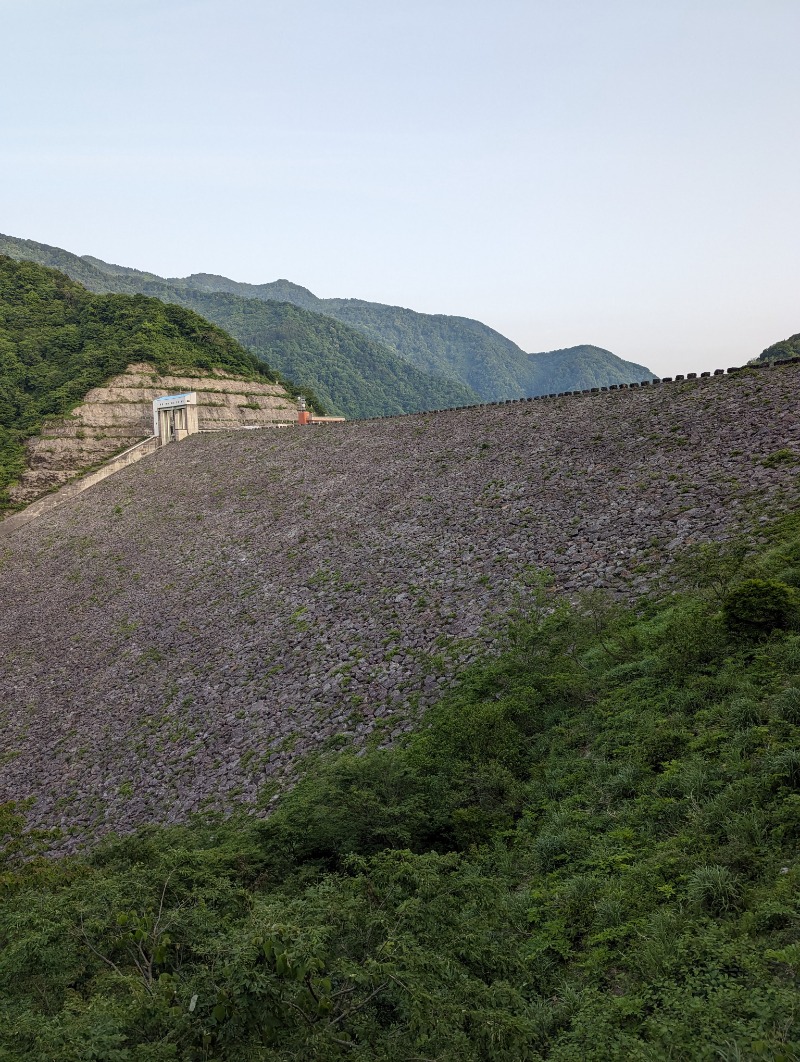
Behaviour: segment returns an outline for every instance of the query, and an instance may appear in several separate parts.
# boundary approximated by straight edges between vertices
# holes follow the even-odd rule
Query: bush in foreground
[[[541,610],[510,629],[503,655],[477,666],[401,748],[341,754],[315,765],[267,823],[244,817],[156,829],[108,842],[84,858],[5,865],[0,910],[1,1059],[39,1060],[360,1060],[464,1062],[768,1059],[777,1062],[799,1058],[800,783],[797,704],[800,700],[800,635],[779,626],[745,641],[727,626],[720,605],[734,577],[795,585],[800,532],[790,525],[777,532],[772,549],[743,570],[733,562],[721,583],[719,554],[712,583],[698,576],[696,591],[627,611],[597,604]]]

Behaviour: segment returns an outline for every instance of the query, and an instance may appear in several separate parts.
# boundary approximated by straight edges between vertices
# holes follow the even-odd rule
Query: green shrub
[[[732,635],[750,638],[759,638],[768,635],[773,631],[788,629],[795,614],[795,595],[792,589],[784,583],[771,579],[752,578],[740,582],[727,592],[723,602],[723,614],[725,625]]]
[[[727,867],[716,865],[705,865],[697,868],[690,877],[688,885],[689,900],[696,909],[715,915],[722,915],[734,911],[738,908],[741,896],[740,886],[736,877]]]
[[[732,699],[729,709],[729,716],[731,721],[735,726],[744,729],[764,723],[768,716],[767,706],[756,698],[745,696],[741,696]]]
[[[774,758],[773,765],[775,776],[784,784],[793,788],[800,788],[800,750],[792,748],[784,750]]]
[[[761,464],[765,467],[770,468],[774,468],[784,464],[794,465],[798,463],[798,457],[794,452],[787,448],[783,448],[776,451],[762,459]]]
[[[779,716],[785,720],[793,724],[800,724],[800,688],[794,686],[790,686],[781,691],[773,700],[772,706]]]

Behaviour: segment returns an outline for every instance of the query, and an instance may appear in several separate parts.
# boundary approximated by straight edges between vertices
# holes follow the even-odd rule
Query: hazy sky
[[[0,231],[171,276],[205,270],[256,283],[286,277],[324,296],[348,296],[479,318],[533,352],[589,341],[646,364],[662,375],[739,364],[800,327],[800,1],[789,0],[244,0],[0,0]]]

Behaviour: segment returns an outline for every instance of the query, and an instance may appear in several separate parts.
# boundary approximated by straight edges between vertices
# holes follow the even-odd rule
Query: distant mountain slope
[[[105,273],[89,262],[66,250],[33,241],[0,234],[0,253],[16,260],[26,260],[60,271],[92,291],[100,293],[111,290],[105,281]],[[119,287],[120,292],[134,294],[138,290],[133,287],[129,290]]]
[[[143,284],[147,292],[192,308],[223,327],[255,354],[266,359],[299,384],[312,388],[329,410],[353,417],[399,414],[434,408],[468,405],[481,401],[476,393],[457,381],[427,374],[361,333],[327,316],[312,312],[290,303],[258,300],[225,293],[206,293],[189,288],[173,293],[164,290],[163,284]]]
[[[82,258],[58,248],[0,235],[0,253],[58,268],[93,292],[139,293],[191,309],[224,328],[252,352],[302,387],[312,390],[330,413],[342,413],[349,418],[396,414],[434,408],[473,404],[481,400],[477,393],[458,381],[429,375],[363,333],[329,317],[288,302],[265,301],[223,292],[211,292],[189,286],[182,281],[169,281],[141,271],[99,263],[99,259]]]
[[[458,380],[473,389],[485,400],[495,400],[652,379],[654,375],[644,366],[624,360],[604,349],[589,344],[542,353],[528,354],[506,337],[479,321],[455,316],[423,314],[406,308],[352,299],[320,299],[307,289],[285,280],[259,285],[245,284],[212,274],[200,273],[184,278],[171,278],[169,282],[208,292],[223,291],[255,299],[287,301],[330,316],[362,332],[374,340],[382,343],[425,372]]]
[[[588,389],[592,387],[635,382],[655,378],[650,370],[637,364],[621,359],[608,350],[592,345],[582,345],[574,347],[529,355],[530,363],[530,378],[537,393],[557,393],[563,391]]]
[[[133,363],[146,361],[160,370],[223,369],[246,379],[274,378],[274,371],[218,328],[188,309],[138,295],[94,294],[59,272],[28,261],[19,262],[0,254],[0,510],[8,503],[6,488],[24,471],[24,441],[37,433],[45,417],[63,415],[77,405],[91,389],[100,386]]]
[[[324,299],[324,311],[390,346],[414,364],[428,371],[462,380],[487,400],[524,397],[542,392],[534,387],[530,367],[530,356],[505,337],[480,322],[458,317],[422,314],[408,309],[348,299]]]
[[[787,358],[800,356],[800,333],[793,335],[786,339],[775,343],[765,349],[759,356],[759,360],[782,360]]]
[[[0,236],[0,252],[36,260],[60,268],[93,290],[140,291],[198,309],[252,349],[268,350],[275,366],[328,397],[329,404],[354,416],[353,396],[372,386],[371,372],[384,374],[373,385],[387,398],[390,388],[398,387],[394,401],[376,410],[373,396],[359,412],[394,412],[521,397],[652,378],[653,374],[644,366],[622,360],[603,348],[585,345],[539,354],[529,354],[502,335],[479,321],[453,316],[424,314],[405,308],[352,299],[320,299],[309,290],[285,279],[256,286],[205,272],[169,279],[86,256],[81,257],[36,242]],[[325,372],[320,363],[322,351],[318,347],[300,370],[302,350],[284,351],[268,330],[275,325],[274,318],[264,322],[264,334],[254,328],[251,320],[246,334],[237,332],[239,312],[231,304],[198,302],[198,296],[223,295],[271,303],[290,303],[304,310],[332,318],[380,346],[380,355],[362,350],[353,371],[349,393],[339,393],[347,373],[347,359],[340,339],[332,364]],[[388,359],[393,355],[429,375],[426,379],[406,378]],[[442,383],[449,379],[461,389],[451,393]],[[409,393],[420,387],[413,404],[409,404]],[[364,362],[376,358],[373,370]],[[290,321],[290,330],[296,329],[297,319]]]

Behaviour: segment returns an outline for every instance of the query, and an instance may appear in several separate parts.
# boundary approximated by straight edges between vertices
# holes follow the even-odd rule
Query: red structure
[[[315,424],[340,423],[345,421],[345,417],[324,417],[314,416],[312,411],[306,409],[306,399],[301,395],[298,399],[298,425],[304,425]]]

